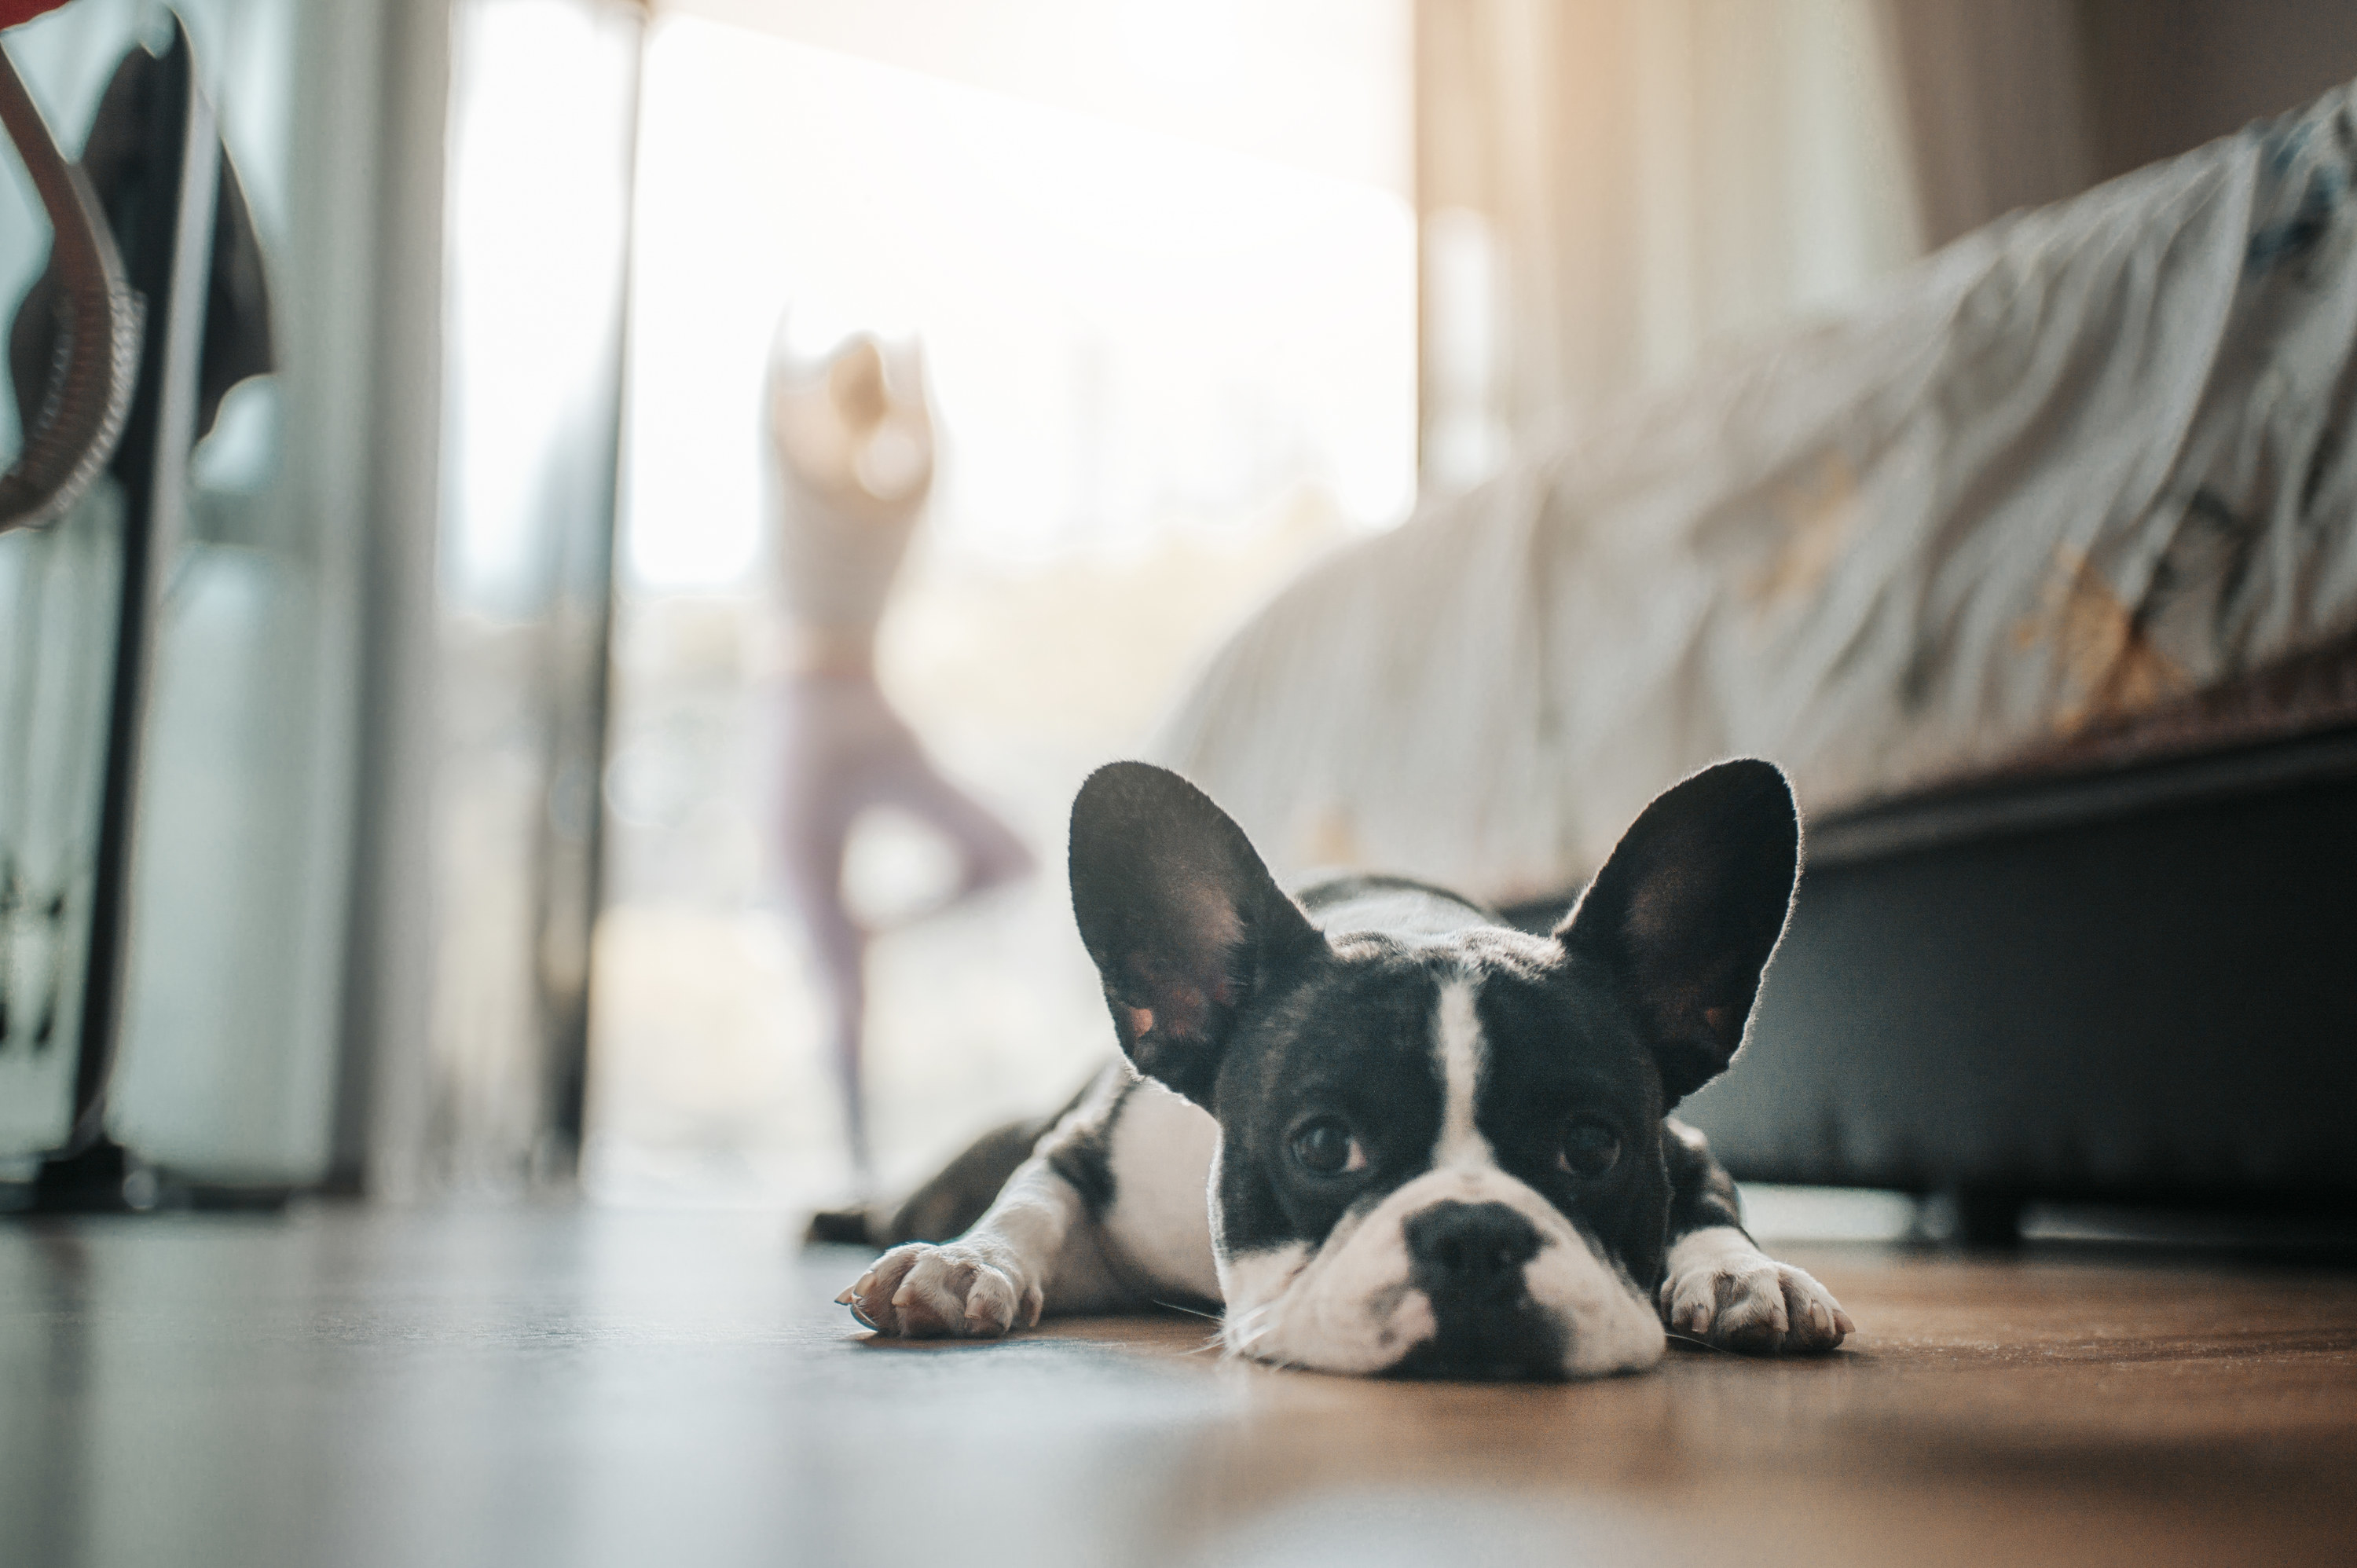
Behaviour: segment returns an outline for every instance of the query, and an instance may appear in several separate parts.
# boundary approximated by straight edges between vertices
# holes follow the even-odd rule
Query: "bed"
[[[1340,863],[1441,880],[1537,919],[1566,900],[1653,791],[1718,756],[1766,755],[1788,768],[1810,823],[1803,890],[1743,1058],[1689,1108],[1739,1176],[1954,1191],[1977,1235],[1998,1238],[2034,1197],[2307,1202],[2352,1186],[2336,1131],[2357,1099],[2357,612],[2356,106],[2346,88],[2298,113],[1960,240],[1843,315],[1738,355],[1311,569],[1243,628],[1211,662],[1153,747],[1228,805],[1285,874]]]

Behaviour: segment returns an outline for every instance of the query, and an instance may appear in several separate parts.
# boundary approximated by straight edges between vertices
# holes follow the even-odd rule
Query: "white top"
[[[888,347],[863,334],[847,340],[822,360],[797,362],[782,352],[772,358],[766,396],[769,465],[768,511],[781,577],[780,598],[788,618],[801,627],[833,633],[873,633],[929,493],[933,473],[933,435],[916,344]]]

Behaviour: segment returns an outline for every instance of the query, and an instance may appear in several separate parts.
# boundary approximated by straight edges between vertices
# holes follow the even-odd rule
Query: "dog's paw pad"
[[[1803,1271],[1748,1251],[1721,1252],[1674,1272],[1662,1286],[1661,1304],[1664,1323],[1672,1329],[1721,1348],[1749,1354],[1816,1353],[1835,1349],[1856,1326],[1829,1292]]]
[[[1018,1322],[1037,1321],[1036,1306],[1028,1311],[1027,1293],[1003,1270],[974,1248],[955,1244],[937,1245],[919,1243],[893,1249],[838,1299],[858,1319],[886,1336],[911,1337],[995,1337],[1008,1332]]]

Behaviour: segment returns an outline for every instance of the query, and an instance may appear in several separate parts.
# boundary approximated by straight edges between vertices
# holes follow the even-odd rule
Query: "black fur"
[[[1627,832],[1555,936],[1575,953],[1592,954],[1614,972],[1660,1063],[1668,1106],[1725,1070],[1741,1042],[1764,971],[1787,923],[1799,868],[1800,827],[1789,785],[1779,769],[1762,760],[1727,762],[1696,774],[1656,798]]]
[[[1116,1187],[1110,1162],[1112,1138],[1124,1104],[1138,1084],[1135,1079],[1126,1079],[1111,1086],[1104,1112],[1093,1124],[1077,1130],[1073,1135],[1060,1141],[1047,1157],[1051,1166],[1080,1194],[1092,1219],[1101,1219],[1113,1201]],[[1084,1089],[1083,1099],[1092,1091]]]
[[[1798,868],[1799,821],[1781,772],[1761,761],[1735,761],[1705,770],[1663,794],[1638,819],[1571,913],[1544,940],[1513,932],[1482,906],[1408,878],[1348,875],[1285,896],[1235,823],[1178,776],[1139,764],[1117,764],[1091,778],[1075,803],[1071,864],[1076,919],[1101,972],[1122,1046],[1138,1069],[1206,1106],[1222,1123],[1221,1198],[1226,1244],[1237,1251],[1318,1240],[1429,1168],[1446,1098],[1431,1028],[1444,983],[1471,977],[1488,1058],[1474,1117],[1502,1168],[1543,1195],[1644,1288],[1659,1283],[1669,1243],[1703,1225],[1735,1224],[1734,1187],[1706,1154],[1664,1128],[1678,1100],[1725,1069],[1740,1045],[1763,971],[1784,928]],[[1366,1167],[1341,1178],[1315,1176],[1286,1154],[1299,1127],[1319,1116],[1341,1116],[1363,1144]],[[1620,1141],[1618,1162],[1596,1176],[1573,1176],[1559,1159],[1567,1126],[1601,1122]],[[1372,896],[1446,942],[1326,929]]]
[[[1077,924],[1099,972],[1122,1047],[1141,1071],[1207,1107],[1227,1032],[1246,1010],[1262,1004],[1290,966],[1321,944],[1300,909],[1279,889],[1242,831],[1204,795],[1168,772],[1140,763],[1113,763],[1085,782],[1072,808],[1070,872]]]
[[[1742,1042],[1762,973],[1786,921],[1799,862],[1799,822],[1783,776],[1765,762],[1733,762],[1703,771],[1665,793],[1637,820],[1569,915],[1543,935],[1510,928],[1497,913],[1427,884],[1358,875],[1282,891],[1237,825],[1183,779],[1141,763],[1114,764],[1089,779],[1073,805],[1071,869],[1075,916],[1130,1066],[1210,1112],[1219,1123],[1217,1239],[1229,1260],[1305,1257],[1442,1164],[1448,1167],[1363,1235],[1405,1250],[1409,1278],[1393,1284],[1379,1272],[1365,1305],[1415,1291],[1432,1321],[1393,1369],[1458,1376],[1555,1375],[1629,1354],[1609,1317],[1566,1311],[1563,1270],[1591,1266],[1544,1253],[1580,1247],[1648,1314],[1675,1240],[1738,1221],[1736,1188],[1695,1135],[1667,1119],[1677,1101],[1727,1067]],[[1113,1153],[1129,1110],[1156,1100],[1120,1069],[1089,1088],[1034,1153],[1094,1222],[1120,1229]],[[1001,1182],[1017,1130],[1002,1130],[928,1189],[938,1219],[978,1209],[977,1175]],[[1575,1335],[1604,1333],[1589,1362]]]

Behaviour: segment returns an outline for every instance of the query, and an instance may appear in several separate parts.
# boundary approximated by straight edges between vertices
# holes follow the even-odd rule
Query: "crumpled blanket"
[[[1491,483],[1313,565],[1226,642],[1166,723],[1150,754],[1189,775],[1237,816],[1283,875],[1336,864],[1415,874],[1501,903],[1576,886],[1654,791],[1717,757],[1762,754],[1788,768],[1806,811],[1824,812],[1913,790],[2227,680],[2357,628],[2357,278],[2351,182],[2357,157],[2357,99],[2344,87],[2302,111],[1969,235],[1885,285],[1849,313],[1714,364],[1672,392],[1574,432]]]

